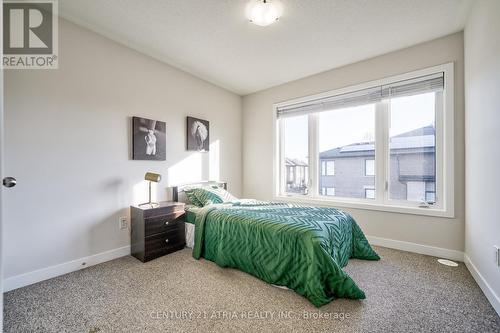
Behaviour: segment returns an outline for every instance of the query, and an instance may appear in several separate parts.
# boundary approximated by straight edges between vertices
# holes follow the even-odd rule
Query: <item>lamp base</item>
[[[148,203],[144,203],[137,205],[140,207],[149,206],[151,208],[155,208],[159,206],[159,203],[155,202],[146,202]]]

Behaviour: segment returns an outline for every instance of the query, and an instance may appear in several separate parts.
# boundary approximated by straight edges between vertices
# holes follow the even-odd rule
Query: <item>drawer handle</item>
[[[166,220],[165,225],[169,225],[169,221],[167,221]]]
[[[168,243],[169,241],[169,239],[166,239],[165,242]]]

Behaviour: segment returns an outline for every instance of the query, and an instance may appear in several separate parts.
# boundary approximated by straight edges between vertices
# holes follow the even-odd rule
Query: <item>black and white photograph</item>
[[[161,121],[154,120],[138,117],[133,117],[133,160],[166,160],[166,123]]]
[[[187,150],[191,151],[208,152],[209,150],[209,121],[191,117],[187,117]]]

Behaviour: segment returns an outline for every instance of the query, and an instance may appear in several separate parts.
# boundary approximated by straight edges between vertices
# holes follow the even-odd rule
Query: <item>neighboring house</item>
[[[286,182],[287,192],[301,193],[305,193],[307,188],[308,170],[308,165],[306,162],[295,159],[291,159],[287,158],[285,161],[286,173]]]
[[[401,134],[391,138],[390,147],[390,181],[389,186],[391,199],[400,200],[435,202],[435,130],[433,126],[428,126],[416,130]],[[328,150],[320,153],[320,171],[319,188],[320,194],[327,196],[334,196],[350,198],[364,198],[371,199],[375,198],[375,177],[374,142],[360,142]],[[286,158],[287,193],[307,193],[308,166],[307,162]]]
[[[435,130],[433,126],[428,126],[413,131],[401,134],[391,138],[390,147],[390,182],[389,186],[391,199],[435,202]],[[320,194],[354,198],[375,198],[375,176],[374,143],[369,141],[363,143],[355,143],[325,151],[320,153],[320,172],[319,188]]]

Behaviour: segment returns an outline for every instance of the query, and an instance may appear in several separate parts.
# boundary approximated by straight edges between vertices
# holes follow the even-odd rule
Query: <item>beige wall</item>
[[[465,64],[466,110],[465,114],[466,124],[465,136],[466,150],[466,254],[484,280],[491,288],[490,293],[476,275],[476,279],[500,315],[500,268],[495,262],[495,254],[494,245],[500,246],[500,151],[499,147],[500,139],[500,1],[494,0],[486,0],[477,2],[470,15],[465,31],[465,52],[466,60]]]
[[[402,50],[295,81],[243,97],[243,180],[244,196],[267,200],[272,199],[273,191],[273,120],[272,107],[273,103],[327,91],[441,64],[451,62],[455,63],[455,195],[456,218],[451,219],[353,209],[347,209],[358,221],[367,235],[433,246],[458,251],[464,251],[464,149],[463,52],[463,33],[457,33],[449,36]]]
[[[171,67],[61,19],[59,29],[59,70],[13,70],[5,72],[5,173],[17,177],[18,185],[5,193],[4,245],[5,277],[13,276],[129,245],[129,233],[118,229],[118,217],[128,215],[128,205],[146,200],[145,171],[161,172],[163,179],[156,190],[159,201],[167,198],[167,186],[181,182],[220,177],[228,181],[230,190],[238,196],[241,192],[241,97]],[[167,125],[167,161],[130,161],[130,117],[135,115],[165,121]],[[207,155],[185,151],[186,115],[197,116],[210,121],[211,152]]]

